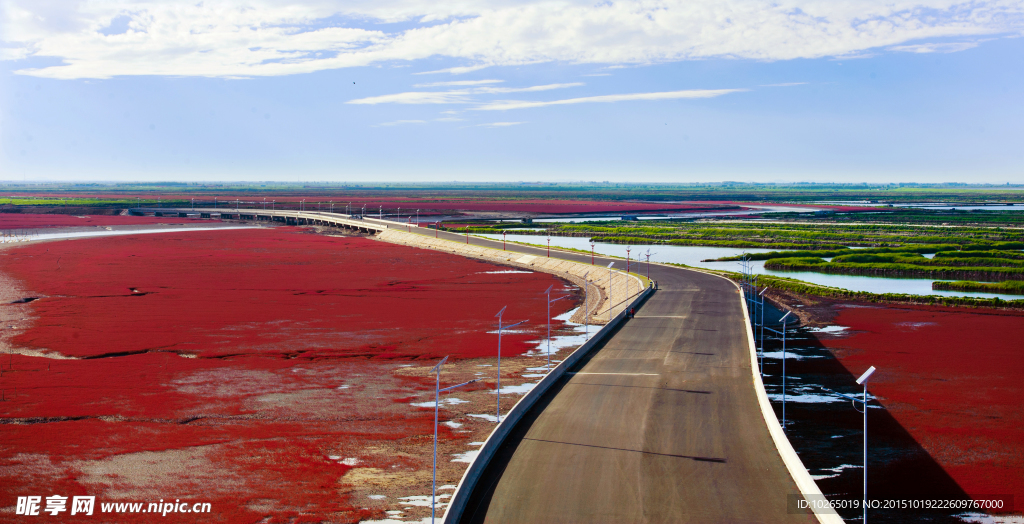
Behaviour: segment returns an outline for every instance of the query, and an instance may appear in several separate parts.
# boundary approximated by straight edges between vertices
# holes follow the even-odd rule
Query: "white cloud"
[[[526,123],[527,122],[494,122],[490,123],[479,124],[475,127],[490,127],[494,128],[501,127],[506,127],[518,125]]]
[[[464,103],[470,102],[468,96],[471,93],[467,90],[459,91],[431,92],[408,92],[370,97],[351,100],[345,103],[352,104],[358,104],[373,105],[385,103],[410,104],[441,104]]]
[[[803,85],[807,85],[807,82],[792,82],[790,83],[783,83],[769,84],[763,85],[760,87],[786,87]]]
[[[424,124],[427,122],[423,120],[400,120],[396,121],[388,122],[378,124],[374,127],[386,127],[402,125],[413,124]]]
[[[424,91],[408,92],[370,97],[348,101],[347,104],[367,104],[372,105],[384,103],[413,104],[440,104],[467,103],[472,101],[472,95],[523,92],[537,92],[585,85],[581,83],[565,83],[515,88],[482,86],[478,87],[471,87],[459,90],[439,91]],[[452,83],[438,83],[438,85],[458,85],[457,81]]]
[[[504,80],[489,79],[485,80],[457,81],[439,82],[416,84],[412,87],[422,88],[439,87],[469,86],[473,86],[493,84],[505,82]]]
[[[479,110],[505,110],[585,103],[606,103],[626,101],[707,98],[711,98],[731,93],[746,91],[746,89],[720,89],[718,90],[688,90],[665,92],[635,93],[629,94],[607,95],[548,101],[516,101],[512,100],[492,102],[473,108]]]
[[[4,58],[46,57],[59,60],[59,64],[22,69],[19,73],[52,78],[107,78],[120,75],[158,75],[232,77],[276,76],[378,64],[409,63],[436,57],[453,59],[463,64],[428,73],[464,73],[489,67],[558,62],[616,67],[718,57],[764,60],[852,56],[879,49],[916,52],[951,52],[976,43],[903,45],[916,40],[1020,33],[1024,25],[1024,3],[1020,0],[866,0],[848,3],[826,0],[645,0],[596,2],[580,0],[457,0],[450,2],[415,2],[411,0],[305,0],[300,5],[291,0],[67,0],[58,2],[31,0],[0,0],[0,38],[17,51],[3,51]],[[380,22],[405,22],[399,30]]]
[[[930,43],[911,45],[897,46],[891,47],[888,49],[895,51],[915,53],[950,53],[957,52],[977,47],[978,42],[953,42],[949,43]]]

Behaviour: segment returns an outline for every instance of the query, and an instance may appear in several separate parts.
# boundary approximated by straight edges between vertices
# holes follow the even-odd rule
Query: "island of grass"
[[[1024,295],[1024,281],[1018,280],[1009,280],[1001,282],[954,281],[936,281],[932,283],[932,290],[939,290],[969,292],[980,292]]]

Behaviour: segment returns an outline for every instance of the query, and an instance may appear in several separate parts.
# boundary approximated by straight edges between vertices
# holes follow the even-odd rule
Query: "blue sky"
[[[1024,182],[1024,2],[741,2],[694,0],[683,2],[463,1],[444,4],[405,1],[284,3],[275,1],[210,3],[6,0],[0,3],[0,178],[15,181],[71,180],[486,181],[639,181]]]

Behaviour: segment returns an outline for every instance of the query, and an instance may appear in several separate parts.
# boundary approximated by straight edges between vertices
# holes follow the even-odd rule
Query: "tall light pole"
[[[585,324],[585,343],[589,338],[589,285],[590,283],[588,279],[589,271],[583,275],[585,286],[585,318],[584,316]]]
[[[397,222],[400,222],[401,217],[400,213],[401,209],[402,208],[398,207],[397,220]]]
[[[550,308],[552,303],[569,297],[567,295],[551,300],[550,293],[553,287],[553,283],[543,294],[545,294],[547,299],[547,366],[550,372],[551,337]]]
[[[437,489],[436,484],[437,458],[438,427],[439,411],[439,396],[441,392],[446,392],[481,380],[477,379],[453,386],[443,389],[440,388],[440,373],[442,365],[450,358],[446,355],[434,368],[430,369],[430,373],[436,373],[435,402],[435,420],[434,431],[433,454],[433,462],[431,514],[431,522],[434,522],[436,510],[436,493]]]
[[[592,250],[592,265],[594,265],[595,261],[594,251],[595,249],[595,244],[594,242],[590,242],[590,243]]]
[[[505,326],[502,325],[502,316],[507,307],[505,305],[495,316],[499,319],[498,340],[498,354],[497,377],[497,388],[496,395],[497,399],[496,404],[496,417],[497,423],[500,423],[500,397],[501,359],[501,337],[503,329],[511,328],[526,322],[526,320],[511,325]]]
[[[547,238],[547,256],[549,259],[550,255],[550,244],[551,240],[549,235]]]
[[[629,288],[630,280],[628,277],[629,273],[630,261],[630,254],[631,246],[627,244],[627,258],[626,260],[627,264],[625,278],[626,276],[626,296],[629,297]]]
[[[867,383],[876,370],[875,366],[870,366],[856,381],[857,384],[863,386],[863,393],[861,399],[851,396],[843,394],[822,386],[817,386],[820,388],[842,397],[849,399],[852,403],[855,410],[857,401],[862,404],[863,411],[856,410],[863,413],[863,459],[862,472],[863,481],[862,504],[863,509],[862,522],[866,524],[866,519],[867,503],[866,499],[867,489]]]
[[[506,249],[506,237],[507,233],[504,229],[502,232],[503,238],[503,251],[507,250]]]
[[[469,226],[466,226],[465,230],[466,238],[466,243],[468,246],[469,242]]]
[[[647,265],[647,277],[649,281],[650,279],[650,258],[654,253],[652,254],[649,249],[645,253]]]
[[[767,285],[758,295],[760,302],[760,343],[759,347],[760,361],[760,372],[763,377],[763,371],[764,329],[765,329],[764,322],[764,294],[768,289]]]
[[[418,228],[419,226],[419,222],[418,218],[419,212],[421,210],[417,209],[416,212],[416,223]]]
[[[863,397],[862,401],[863,413],[863,512],[862,523],[866,524],[866,517],[867,505],[866,501],[867,481],[867,388],[867,384],[870,378],[876,370],[875,366],[870,366],[856,381],[857,384],[863,386]]]
[[[382,220],[382,205],[380,205],[379,208],[379,220]]]
[[[613,275],[612,268],[614,264],[614,260],[607,265],[609,275],[608,290],[608,296],[609,306],[608,310],[609,314],[609,322],[611,321],[613,304],[612,297],[612,277]]]
[[[303,198],[300,202],[300,212],[304,211],[304,200]]]

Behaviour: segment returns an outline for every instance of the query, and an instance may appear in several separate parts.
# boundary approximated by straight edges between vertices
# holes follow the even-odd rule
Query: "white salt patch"
[[[545,374],[523,374],[522,377],[527,378],[539,378],[544,377],[547,375]]]
[[[470,450],[463,453],[453,454],[454,458],[451,462],[471,463],[476,457],[479,454],[480,450]]]
[[[800,360],[814,358],[823,358],[823,355],[802,355],[796,352],[792,349],[786,349],[785,358],[789,360]],[[783,351],[773,351],[771,352],[763,352],[762,355],[764,358],[779,359],[783,358]]]
[[[933,322],[902,322],[895,324],[896,326],[909,328],[915,330],[920,327],[923,327],[937,325]]]
[[[539,383],[523,383],[523,384],[508,386],[501,388],[501,394],[526,394],[535,387]]]
[[[448,398],[444,398],[440,400],[440,405],[455,405],[464,403],[468,403],[468,401],[453,397]],[[427,401],[429,402],[411,403],[411,406],[416,407],[435,407],[435,401]]]
[[[375,500],[381,500],[387,498],[385,497],[387,496],[374,494],[375,495],[368,495],[368,498]]]
[[[965,522],[976,524],[1024,524],[1024,516],[995,516],[978,513],[964,513],[964,514],[955,515]]]
[[[360,521],[360,524],[431,524],[431,518],[428,516],[420,520],[404,521],[406,520],[397,520],[388,518],[381,520],[374,520]],[[438,505],[439,509],[441,506],[439,503]],[[427,506],[429,507],[429,503]]]
[[[481,418],[491,422],[497,422],[497,418],[496,415],[484,414],[468,414],[469,417],[472,417]]]
[[[477,365],[477,367],[493,367],[492,365],[486,364],[484,365]]]
[[[452,421],[447,421],[443,423],[443,424],[449,427],[454,428],[458,428],[462,426],[462,424]]]
[[[342,458],[339,456],[332,455],[327,457],[331,460],[338,460]]]
[[[484,444],[485,444],[485,442],[479,441],[477,442],[471,442],[467,445],[476,446],[480,446]]]
[[[385,511],[386,514],[390,516],[396,517],[400,516],[404,513],[403,512],[399,510],[388,510],[390,511]]]
[[[359,459],[357,458],[353,458],[349,457],[351,458],[346,458],[343,460],[339,462],[342,464],[348,466],[355,466],[359,463]]]
[[[399,497],[399,499],[403,505],[423,507],[430,507],[432,501],[430,495],[425,495],[423,496],[415,496]],[[436,496],[438,508],[441,506],[440,501],[445,498],[450,498],[451,494],[441,494]]]
[[[541,367],[533,367],[525,368],[529,371],[546,371],[549,369],[546,365]]]
[[[850,329],[845,326],[831,325],[833,326],[829,326],[818,328],[808,328],[808,331],[812,332],[821,333],[838,333]]]
[[[442,485],[444,486],[440,486],[436,489],[441,490],[452,489],[452,490],[456,489],[457,486],[455,485]]]
[[[843,402],[848,400],[837,396],[818,394],[803,394],[805,393],[794,394],[791,392],[786,395],[786,402],[805,403],[830,403]],[[771,400],[780,403],[783,401],[783,395],[780,393],[777,394],[773,393],[768,395]]]
[[[345,389],[347,389],[351,386],[347,385],[343,385],[336,388],[336,389],[340,390]]]

